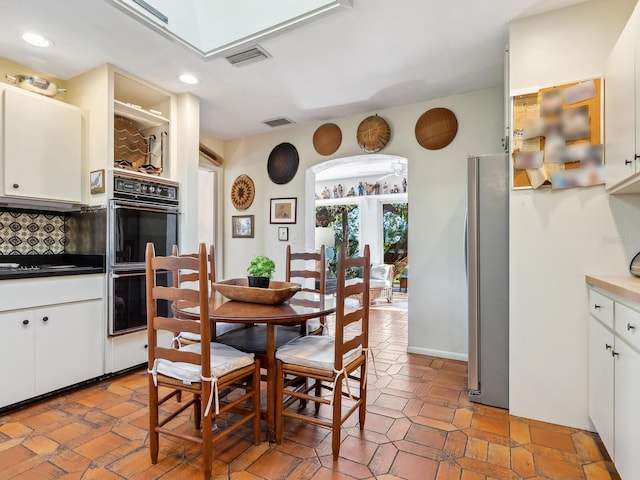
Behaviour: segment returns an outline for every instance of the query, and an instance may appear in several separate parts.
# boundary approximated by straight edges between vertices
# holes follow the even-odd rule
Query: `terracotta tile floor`
[[[393,305],[380,302],[371,311],[371,344],[374,348],[378,377],[371,372],[369,383],[369,404],[365,430],[360,432],[355,414],[343,430],[340,460],[332,462],[329,432],[322,428],[288,422],[285,426],[286,441],[280,446],[264,442],[255,447],[242,431],[219,446],[213,462],[213,479],[298,479],[471,480],[513,479],[590,480],[619,479],[612,465],[601,452],[597,436],[586,432],[511,416],[506,411],[469,403],[466,398],[466,363],[407,354],[406,297],[397,293]],[[134,479],[202,479],[198,446],[161,437],[160,462],[156,465],[150,465],[147,437],[147,375],[140,371],[61,396],[0,417],[0,479],[85,479],[89,480]],[[185,412],[184,425],[189,429],[191,424]]]

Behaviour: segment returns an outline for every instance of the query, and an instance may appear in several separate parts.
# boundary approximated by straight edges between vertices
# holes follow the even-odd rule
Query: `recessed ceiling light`
[[[22,35],[22,39],[26,42],[34,46],[41,47],[48,47],[54,44],[51,41],[44,37],[38,34],[34,33],[27,32]]]
[[[184,75],[180,75],[179,79],[184,83],[192,85],[198,83],[199,81],[195,76],[188,74],[182,74]]]

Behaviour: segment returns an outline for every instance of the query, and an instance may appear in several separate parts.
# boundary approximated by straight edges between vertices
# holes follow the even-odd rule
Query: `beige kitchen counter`
[[[623,299],[640,304],[640,278],[630,275],[586,275],[585,277],[586,283],[592,286],[597,287],[605,291],[615,295]]]

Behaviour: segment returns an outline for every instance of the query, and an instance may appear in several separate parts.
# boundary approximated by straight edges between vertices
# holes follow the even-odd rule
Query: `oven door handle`
[[[114,203],[111,208],[115,210],[120,209],[125,209],[139,211],[143,211],[157,213],[178,213],[178,210],[174,207],[160,208],[156,208],[148,207],[137,205],[130,205],[118,204]]]
[[[115,279],[129,277],[141,276],[145,276],[147,272],[143,271],[142,272],[128,273],[123,273],[119,274],[117,273],[111,272],[111,278]],[[159,270],[155,272],[158,274],[168,274],[172,273],[171,271],[167,270]]]
[[[146,273],[144,272],[138,272],[136,273],[127,273],[123,274],[111,273],[111,278],[115,279],[127,277],[133,277],[146,275]]]

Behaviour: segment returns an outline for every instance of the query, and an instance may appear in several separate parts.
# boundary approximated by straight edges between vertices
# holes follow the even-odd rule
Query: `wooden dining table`
[[[252,303],[229,300],[217,292],[211,296],[209,306],[209,318],[213,325],[220,322],[250,325],[266,326],[261,329],[252,330],[249,335],[240,335],[242,329],[233,330],[217,337],[215,341],[228,344],[239,349],[260,355],[264,359],[261,365],[266,371],[266,382],[267,386],[265,419],[267,427],[267,440],[275,441],[275,427],[276,383],[275,355],[277,347],[291,338],[290,328],[279,342],[277,326],[296,325],[301,327],[294,336],[305,335],[307,320],[333,314],[336,309],[336,300],[334,294],[324,295],[316,293],[299,291],[287,302],[275,305]],[[175,313],[183,318],[200,318],[199,307],[192,304],[178,303],[172,307]],[[244,338],[247,343],[243,345],[239,344],[239,338]]]

